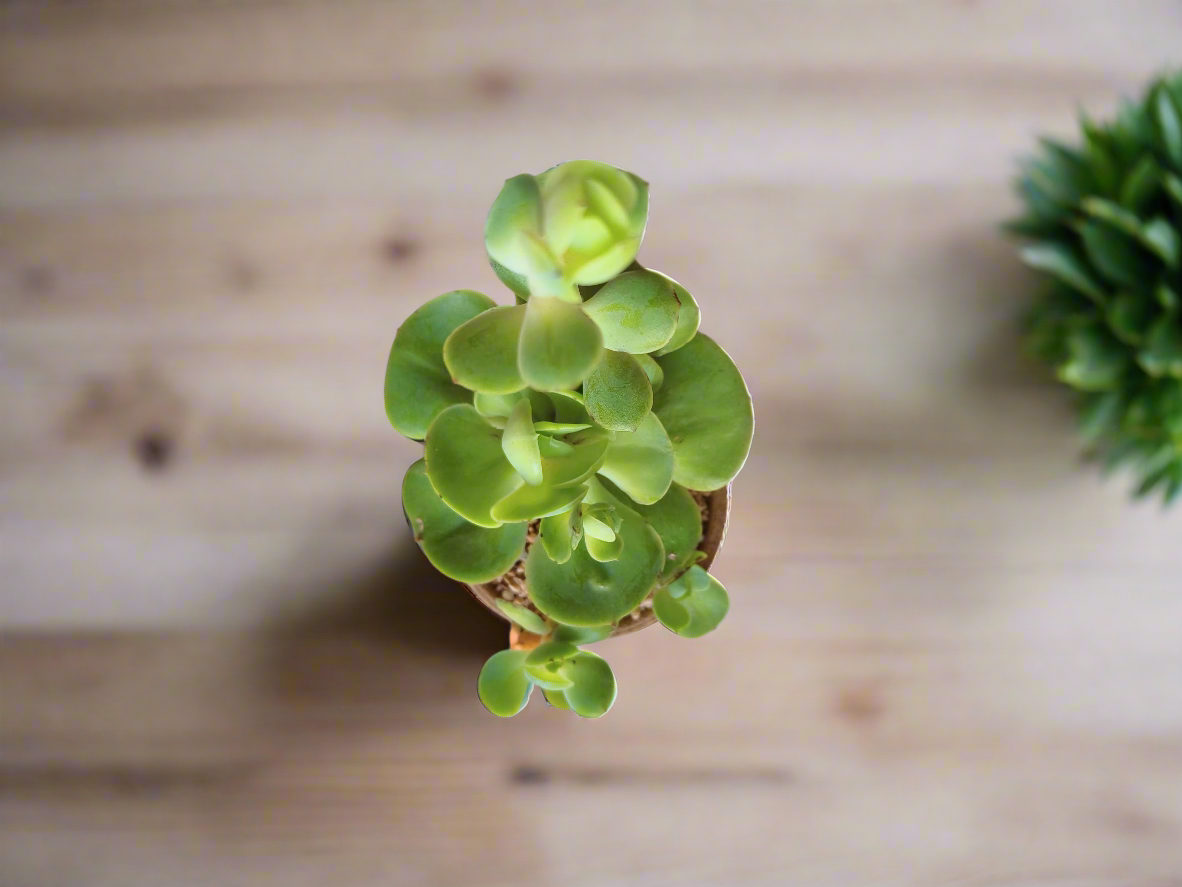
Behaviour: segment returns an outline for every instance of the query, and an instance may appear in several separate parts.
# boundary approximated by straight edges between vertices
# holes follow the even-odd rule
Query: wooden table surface
[[[593,4],[417,0],[9,0],[0,9],[0,874],[3,887],[377,887],[659,887],[676,885],[1176,887],[1182,883],[1182,515],[1126,501],[1127,478],[1104,481],[1080,462],[1064,395],[1019,354],[1012,321],[1032,287],[994,226],[1015,207],[1006,187],[1014,159],[1040,131],[1070,132],[1078,104],[1100,113],[1179,54],[1182,6],[1174,0],[819,0],[807,2],[608,0]],[[453,287],[497,289],[481,249],[482,216],[504,177],[578,155],[606,159],[652,180],[652,215],[642,260],[683,280],[703,306],[705,328],[737,357],[755,396],[758,429],[718,571],[732,592],[732,613],[718,633],[691,644],[657,628],[604,646],[622,687],[610,716],[587,723],[537,706],[508,722],[483,713],[474,678],[505,632],[416,555],[399,513],[399,481],[416,448],[388,427],[379,401],[382,368],[394,329],[416,304]]]

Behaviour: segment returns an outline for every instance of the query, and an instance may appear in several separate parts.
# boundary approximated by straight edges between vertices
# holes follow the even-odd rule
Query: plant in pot
[[[589,718],[605,714],[616,697],[616,683],[608,663],[585,646],[659,622],[684,637],[698,637],[718,627],[729,607],[728,593],[708,569],[721,543],[729,507],[729,485],[747,458],[753,434],[752,404],[745,382],[727,353],[699,330],[699,306],[682,285],[635,262],[647,221],[648,183],[608,164],[574,160],[541,173],[508,179],[486,217],[485,244],[492,269],[515,297],[508,306],[472,290],[451,291],[424,304],[400,326],[391,348],[384,384],[385,410],[396,431],[424,443],[424,455],[405,473],[402,504],[416,542],[437,570],[465,584],[476,599],[510,622],[510,648],[492,655],[478,677],[479,698],[495,715],[510,716],[522,710],[536,686],[551,705]]]
[[[1006,227],[1032,241],[1021,253],[1025,262],[1045,275],[1046,289],[1028,315],[1027,342],[1032,353],[1053,367],[1059,379],[1075,391],[1082,435],[1090,451],[1110,468],[1128,465],[1137,477],[1137,496],[1159,492],[1168,505],[1182,493],[1182,142],[1182,74],[1156,79],[1139,100],[1125,102],[1113,120],[1102,123],[1081,119],[1082,136],[1075,145],[1043,139],[1041,153],[1027,161],[1017,184],[1026,212]]]

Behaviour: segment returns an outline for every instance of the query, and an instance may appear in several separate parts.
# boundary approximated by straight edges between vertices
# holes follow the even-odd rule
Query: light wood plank
[[[1182,726],[1176,650],[1164,631],[1131,633],[1124,617],[1074,634],[998,625],[968,643],[908,633],[896,622],[800,638],[747,621],[696,648],[655,632],[605,645],[625,689],[609,719],[574,724],[537,708],[508,723],[479,718],[471,682],[482,644],[441,646],[443,633],[407,635],[393,623],[374,637],[307,635],[10,640],[0,645],[0,816],[13,825],[0,832],[0,852],[21,885],[49,876],[59,883],[146,884],[167,864],[171,883],[311,883],[326,877],[348,884],[798,884],[1168,884],[1176,871],[1182,815]],[[1121,649],[1099,662],[1071,652],[1076,640],[1102,634]],[[735,704],[750,680],[762,685],[764,705]],[[665,682],[676,679],[689,691],[671,699]],[[67,846],[54,839],[63,827],[78,837]],[[1087,683],[1092,692],[1063,694]]]

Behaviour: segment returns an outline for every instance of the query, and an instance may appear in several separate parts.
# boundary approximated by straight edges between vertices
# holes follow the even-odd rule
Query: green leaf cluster
[[[1159,494],[1170,504],[1182,493],[1182,74],[1155,79],[1140,99],[1125,101],[1113,119],[1100,123],[1082,116],[1079,139],[1072,145],[1044,138],[1038,153],[1025,161],[1016,185],[1026,212],[1006,226],[1031,242],[1021,251],[1024,262],[1042,274],[1046,288],[1026,318],[1026,340],[1030,352],[1053,368],[1058,378],[1076,392],[1082,437],[1091,452],[1108,467],[1129,466],[1137,476],[1137,496]]]
[[[647,220],[648,184],[631,174],[597,162],[577,161],[508,180],[487,216],[484,243],[494,270],[515,295],[514,304],[502,306],[471,290],[452,291],[422,305],[399,329],[390,352],[384,390],[387,415],[397,431],[424,444],[424,457],[407,470],[402,501],[416,541],[443,574],[473,584],[500,577],[522,556],[529,523],[538,521],[539,538],[525,560],[525,580],[533,610],[515,620],[537,635],[557,627],[607,633],[657,589],[669,588],[682,610],[696,606],[675,583],[691,567],[702,532],[700,513],[689,491],[721,489],[739,472],[749,452],[753,431],[752,400],[737,367],[723,349],[701,332],[699,305],[681,283],[634,263]],[[568,651],[541,665],[508,651],[491,660],[481,678],[481,698],[498,715],[523,704],[533,685],[541,686],[553,704],[590,716],[607,700],[602,659]],[[661,620],[684,636],[701,634],[712,616],[696,616],[688,622]],[[594,693],[579,682],[595,681]]]

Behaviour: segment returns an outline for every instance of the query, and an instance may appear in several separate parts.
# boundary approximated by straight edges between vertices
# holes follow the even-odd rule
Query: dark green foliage
[[[1140,100],[1125,102],[1113,120],[1103,124],[1082,118],[1080,142],[1072,146],[1044,139],[1039,153],[1025,163],[1016,187],[1025,203],[1025,213],[1006,227],[1031,241],[1021,254],[1026,263],[1046,276],[1046,288],[1026,318],[1028,350],[1053,368],[1059,379],[1076,390],[1082,434],[1090,450],[1107,468],[1130,467],[1137,476],[1136,496],[1159,494],[1170,504],[1182,491],[1182,302],[1178,295],[1182,290],[1182,75],[1171,75],[1154,81]]]

